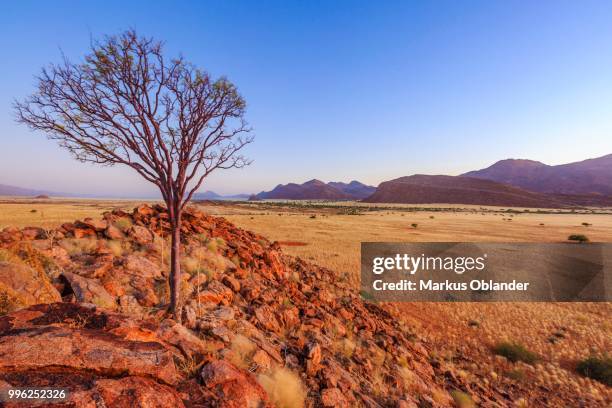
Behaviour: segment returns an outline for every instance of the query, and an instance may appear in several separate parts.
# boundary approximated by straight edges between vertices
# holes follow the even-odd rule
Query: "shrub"
[[[458,408],[474,408],[477,406],[473,400],[470,395],[464,392],[457,390],[453,390],[450,394]]]
[[[589,241],[589,239],[586,235],[580,234],[573,234],[568,237],[569,242],[570,241],[576,241],[580,243],[585,243]]]
[[[592,224],[587,222],[583,222],[582,225],[586,227],[591,226]]]
[[[512,379],[516,381],[520,381],[520,380],[524,379],[525,375],[524,371],[523,371],[519,369],[514,369],[516,370],[512,370],[504,372],[504,376],[508,378]]]
[[[122,242],[117,240],[110,240],[106,242],[106,245],[113,254],[115,257],[119,257],[123,255],[124,250],[123,249]]]
[[[132,221],[128,218],[124,217],[118,219],[114,222],[114,226],[125,232],[133,225]]]
[[[601,357],[592,356],[579,362],[576,368],[576,371],[583,376],[596,380],[608,386],[612,386],[612,358],[606,355]]]
[[[268,374],[262,374],[258,376],[258,381],[264,389],[269,397],[272,405],[278,408],[300,408],[304,406],[304,402],[306,395],[306,391],[298,375],[295,373],[283,367],[272,368]]]
[[[94,252],[97,248],[97,240],[90,238],[67,238],[59,241],[59,245],[67,251],[70,256],[75,256],[84,254],[88,254]]]
[[[418,226],[418,224],[417,223],[413,223],[411,224],[412,228],[417,228]]]
[[[518,343],[500,342],[493,348],[493,352],[498,355],[506,357],[509,361],[514,362],[520,361],[524,362],[528,364],[533,364],[538,360],[538,356],[534,353],[525,348],[524,346]]]

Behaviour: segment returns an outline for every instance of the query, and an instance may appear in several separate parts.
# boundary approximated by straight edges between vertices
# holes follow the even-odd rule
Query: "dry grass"
[[[5,198],[0,200],[0,229],[10,225],[19,227],[36,226],[45,228],[50,227],[56,227],[61,224],[67,222],[72,222],[78,219],[83,219],[88,217],[99,218],[103,212],[117,209],[130,210],[140,202],[118,200],[114,201],[106,200],[49,199],[48,200]],[[31,211],[36,209],[36,213]]]
[[[274,406],[278,408],[300,408],[304,406],[304,402],[306,395],[306,391],[298,375],[295,373],[283,367],[272,368],[268,374],[259,374],[258,380],[266,392]]]
[[[612,303],[403,303],[394,306],[401,315],[403,324],[430,344],[434,355],[447,356],[451,349],[455,355],[464,355],[470,358],[453,361],[452,356],[445,358],[447,364],[456,365],[457,372],[485,378],[489,381],[516,381],[517,385],[549,387],[565,386],[593,396],[603,403],[610,400],[610,389],[596,380],[579,375],[568,362],[576,363],[593,355],[605,355],[612,350]],[[422,206],[418,209],[390,207],[369,212],[366,205],[340,204],[330,208],[311,206],[271,207],[264,203],[208,205],[202,209],[212,214],[223,216],[243,228],[257,232],[270,239],[283,242],[283,252],[304,258],[338,272],[338,277],[350,279],[357,286],[360,264],[360,243],[369,241],[392,242],[462,241],[467,242],[566,242],[568,236],[588,227],[588,238],[595,242],[612,242],[612,215],[586,212],[540,213],[509,213],[500,209],[456,206],[449,210],[439,211],[433,206]],[[52,200],[48,203],[0,202],[0,228],[9,225],[25,226],[29,225],[50,226],[90,216],[99,217],[101,212],[114,208],[131,208],[135,203],[78,201],[68,202]],[[495,344],[510,338],[542,358],[532,366],[519,362],[498,361],[491,351]],[[233,345],[238,358],[246,363],[254,349],[247,342]],[[284,375],[268,373],[262,380],[272,389],[276,383],[282,383]],[[351,356],[356,344],[350,340],[338,346],[336,352]],[[203,236],[212,254],[226,243]],[[525,380],[508,378],[502,374],[518,369]],[[565,334],[554,342],[548,340],[560,330]]]

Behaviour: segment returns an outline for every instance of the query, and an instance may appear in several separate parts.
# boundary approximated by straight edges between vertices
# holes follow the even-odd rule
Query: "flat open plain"
[[[333,270],[340,279],[351,280],[358,287],[360,241],[401,242],[427,241],[515,242],[564,242],[570,234],[585,234],[591,241],[612,242],[612,212],[608,209],[589,209],[580,211],[492,208],[460,206],[371,206],[355,203],[331,203],[205,202],[197,205],[210,214],[224,217],[239,226],[280,242],[285,253],[303,258]],[[575,362],[590,355],[612,354],[612,303],[403,303],[390,306],[426,345],[437,359],[460,369],[460,373],[477,386],[479,381],[516,381],[516,386],[528,390],[535,385],[552,392],[560,385],[601,397],[601,401],[611,401],[610,387],[578,375],[574,372]],[[0,202],[0,228],[10,225],[50,226],[86,217],[98,217],[104,211],[114,208],[133,209],[135,201],[91,200],[57,200],[5,199]],[[500,341],[518,342],[541,358],[534,366],[522,363],[512,364],[491,352],[491,348]]]

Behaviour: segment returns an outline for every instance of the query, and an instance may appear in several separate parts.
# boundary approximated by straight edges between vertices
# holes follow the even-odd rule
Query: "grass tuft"
[[[514,362],[520,361],[524,362],[528,364],[532,364],[539,360],[538,355],[532,352],[527,349],[522,345],[518,343],[500,342],[494,346],[493,351],[495,354],[500,355],[506,357],[509,361]]]
[[[612,386],[612,357],[605,355],[601,357],[591,356],[579,362],[576,368],[576,371],[583,376],[596,380],[608,386]]]
[[[306,390],[297,374],[283,367],[272,368],[268,374],[259,374],[258,381],[267,393],[273,406],[280,408],[303,408],[306,395]]]

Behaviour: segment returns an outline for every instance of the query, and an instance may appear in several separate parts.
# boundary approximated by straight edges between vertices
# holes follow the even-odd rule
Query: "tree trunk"
[[[174,318],[180,322],[181,315],[180,300],[181,270],[180,261],[181,222],[181,214],[180,210],[174,210],[174,216],[171,222],[172,227],[171,240],[171,259],[170,282],[170,310],[174,316]]]

